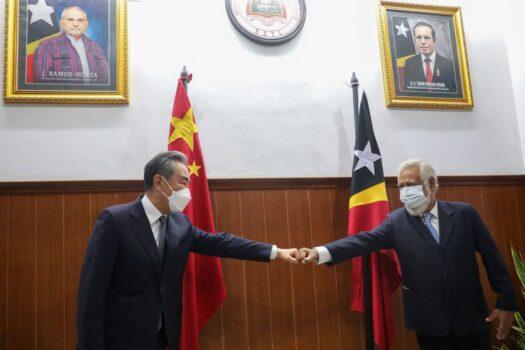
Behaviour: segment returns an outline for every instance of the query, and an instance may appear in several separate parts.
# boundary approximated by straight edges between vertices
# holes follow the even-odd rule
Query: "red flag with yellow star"
[[[192,199],[184,211],[194,226],[208,232],[214,232],[214,225],[207,179],[198,135],[198,131],[187,92],[181,79],[179,79],[171,118],[168,150],[175,150],[184,153],[188,158],[188,167],[190,175],[190,188]],[[198,349],[198,333],[226,298],[226,291],[223,279],[221,266],[219,258],[205,256],[191,253],[188,261],[183,282],[183,307],[181,341],[180,350],[191,350]]]

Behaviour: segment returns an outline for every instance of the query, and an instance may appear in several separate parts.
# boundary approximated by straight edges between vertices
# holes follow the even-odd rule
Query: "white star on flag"
[[[395,25],[395,26],[397,29],[398,30],[397,35],[398,36],[402,35],[408,38],[408,37],[406,33],[408,30],[409,32],[409,28],[407,28],[404,26],[404,22],[402,22],[401,25]]]
[[[30,24],[31,24],[39,20],[43,20],[53,26],[53,23],[51,18],[51,14],[54,13],[54,8],[46,4],[45,0],[38,0],[37,4],[31,4],[27,5],[28,10],[31,11],[32,17],[31,15],[31,20]]]
[[[354,171],[365,167],[375,176],[374,162],[380,159],[381,155],[372,153],[371,149],[370,140],[368,142],[363,150],[355,150],[354,153],[359,159],[354,169]]]

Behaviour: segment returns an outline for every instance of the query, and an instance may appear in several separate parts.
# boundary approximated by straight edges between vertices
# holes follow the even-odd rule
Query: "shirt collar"
[[[439,219],[438,212],[438,201],[436,200],[434,205],[432,209],[428,212],[430,213],[437,219]],[[421,218],[424,213],[420,215]]]
[[[147,217],[149,221],[150,225],[157,221],[163,215],[154,205],[150,200],[147,195],[148,194],[146,194],[142,197],[141,202],[143,206]]]
[[[66,34],[67,38],[71,41],[72,44],[79,44],[83,43],[83,37],[82,35],[80,39],[78,39],[78,40],[68,34]]]
[[[434,50],[432,54],[429,56],[427,56],[431,59],[431,63],[435,63],[436,55],[436,51]],[[425,59],[427,58],[425,55],[421,54],[421,58],[423,63],[425,63]]]

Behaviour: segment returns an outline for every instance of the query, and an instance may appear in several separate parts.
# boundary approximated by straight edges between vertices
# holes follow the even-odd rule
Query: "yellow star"
[[[193,174],[197,176],[197,177],[199,176],[198,172],[201,167],[202,166],[198,166],[194,160],[192,164],[187,166],[189,170],[190,174],[190,177]]]
[[[171,122],[174,128],[174,129],[169,139],[169,144],[180,138],[184,139],[184,140],[189,147],[193,152],[194,142],[193,134],[197,133],[198,131],[197,127],[194,121],[192,109],[190,107],[182,119],[177,117],[172,117]]]

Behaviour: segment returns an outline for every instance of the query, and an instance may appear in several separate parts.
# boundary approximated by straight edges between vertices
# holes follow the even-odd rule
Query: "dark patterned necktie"
[[[159,234],[158,249],[161,260],[163,260],[165,252],[166,241],[167,231],[167,217],[162,215],[159,219],[160,226],[159,229]]]

